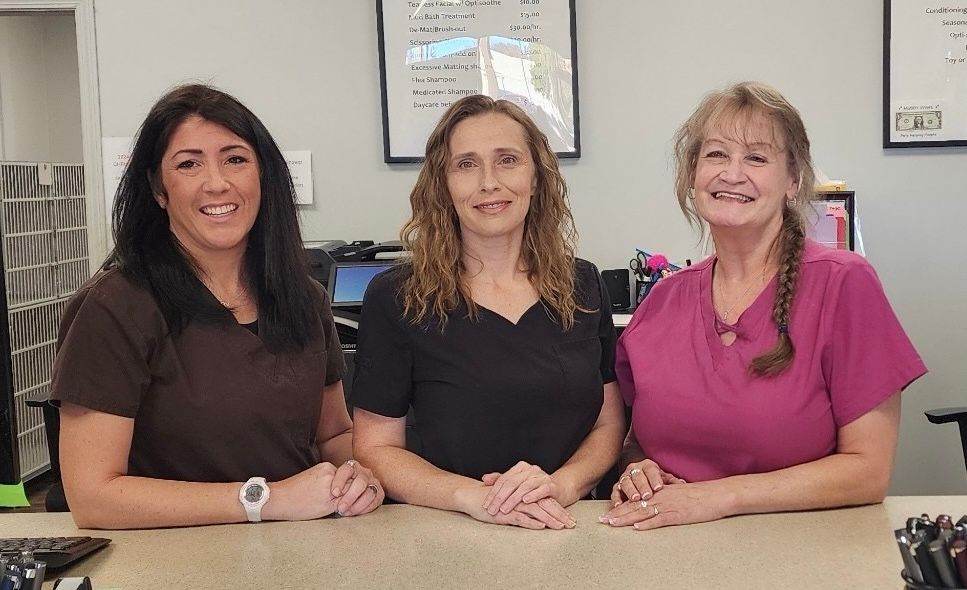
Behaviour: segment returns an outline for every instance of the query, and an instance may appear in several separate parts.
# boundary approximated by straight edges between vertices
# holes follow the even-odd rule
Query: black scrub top
[[[360,325],[352,395],[353,406],[387,417],[404,417],[412,405],[420,445],[419,454],[438,468],[477,479],[485,473],[506,471],[520,460],[540,466],[548,474],[558,469],[572,456],[594,426],[603,403],[603,384],[614,382],[614,354],[616,338],[606,289],[596,267],[578,258],[575,263],[577,304],[591,312],[576,311],[574,327],[565,331],[541,300],[527,310],[516,324],[478,304],[477,319],[469,320],[465,303],[450,314],[442,333],[435,317],[416,326],[403,316],[400,288],[410,268],[404,265],[384,272],[373,279],[365,295]]]

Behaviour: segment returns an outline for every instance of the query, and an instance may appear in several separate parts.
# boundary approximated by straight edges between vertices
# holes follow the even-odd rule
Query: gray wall
[[[0,15],[0,113],[2,128],[0,159],[22,161],[82,162],[81,116],[74,15],[49,13],[30,15]]]
[[[651,2],[620,0],[577,0],[577,17],[583,158],[564,165],[581,239],[580,254],[604,268],[624,267],[635,245],[663,251],[673,259],[698,256],[697,238],[682,219],[671,193],[670,136],[706,91],[732,81],[757,78],[777,86],[801,109],[811,134],[816,162],[829,177],[847,180],[857,192],[867,250],[902,321],[932,372],[906,392],[900,449],[892,494],[965,493],[967,485],[955,427],[929,426],[921,414],[925,408],[967,404],[964,386],[967,325],[963,311],[967,282],[946,258],[967,250],[967,240],[958,227],[967,214],[967,149],[883,151],[881,144],[882,0],[751,0]],[[316,204],[303,211],[306,238],[394,239],[408,211],[407,196],[417,168],[383,164],[374,1],[292,0],[276,5],[254,0],[187,1],[95,0],[103,135],[132,135],[149,106],[169,85],[188,80],[208,80],[241,97],[264,120],[284,149],[312,149]]]

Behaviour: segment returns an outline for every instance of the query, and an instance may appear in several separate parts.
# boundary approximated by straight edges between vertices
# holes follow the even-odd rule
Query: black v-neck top
[[[590,262],[576,260],[576,296],[579,306],[594,312],[576,312],[575,325],[566,332],[541,301],[535,304],[515,323],[479,305],[476,320],[469,320],[465,303],[450,314],[442,334],[435,319],[417,326],[404,319],[399,291],[408,267],[394,268],[375,277],[366,292],[361,317],[352,395],[353,406],[384,416],[404,417],[412,405],[423,458],[441,469],[477,479],[489,472],[504,472],[522,459],[550,473],[565,464],[592,429],[603,403],[603,384],[614,381],[615,333],[605,287],[597,270]]]

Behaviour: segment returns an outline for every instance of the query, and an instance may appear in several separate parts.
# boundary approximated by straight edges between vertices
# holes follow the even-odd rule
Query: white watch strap
[[[245,509],[248,521],[254,523],[261,522],[261,505],[252,505],[246,504]]]
[[[264,477],[252,477],[243,484],[239,492],[239,500],[245,509],[247,518],[249,522],[261,522],[261,510],[270,497],[270,490]],[[247,490],[254,485],[260,487],[262,491],[261,497],[256,501],[250,501],[247,497]]]

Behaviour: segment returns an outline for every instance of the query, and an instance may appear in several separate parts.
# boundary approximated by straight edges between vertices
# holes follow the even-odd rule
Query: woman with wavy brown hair
[[[708,95],[676,135],[676,195],[687,218],[711,233],[716,254],[660,282],[638,309],[618,344],[616,368],[621,391],[634,412],[622,462],[626,467],[612,493],[613,509],[601,518],[604,523],[641,529],[712,520],[736,514],[810,509],[881,502],[892,474],[900,411],[899,392],[927,371],[894,315],[872,267],[857,254],[825,247],[806,238],[803,209],[813,197],[814,178],[809,141],[799,112],[774,88],[748,81]]]
[[[522,109],[507,101],[472,95],[453,103],[430,135],[423,167],[410,197],[412,216],[401,232],[412,258],[373,280],[364,299],[353,388],[356,457],[373,466],[391,498],[404,502],[463,512],[481,521],[532,528],[571,528],[575,522],[566,507],[585,496],[616,461],[624,432],[622,409],[613,371],[614,332],[607,295],[595,266],[574,256],[575,232],[567,198],[567,188],[546,138]],[[405,448],[406,414],[413,407],[419,448]]]

